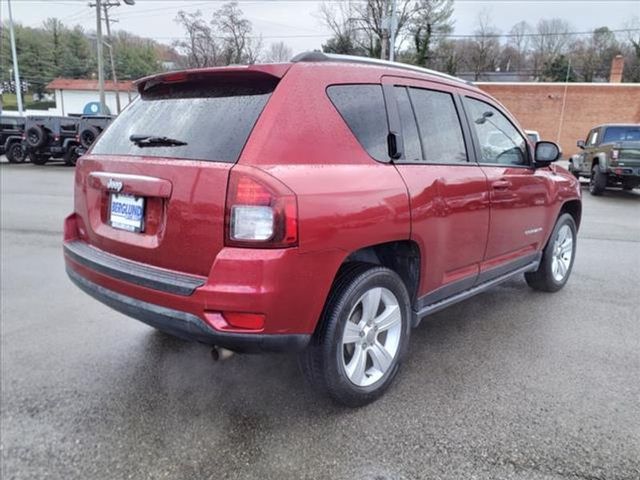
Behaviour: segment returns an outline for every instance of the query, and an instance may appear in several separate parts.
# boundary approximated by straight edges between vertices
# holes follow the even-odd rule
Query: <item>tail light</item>
[[[261,172],[253,171],[247,174],[245,169],[236,168],[231,171],[226,203],[226,214],[225,243],[230,246],[265,248],[283,248],[296,246],[298,242],[297,213],[297,204],[295,195],[288,188],[272,177]]]

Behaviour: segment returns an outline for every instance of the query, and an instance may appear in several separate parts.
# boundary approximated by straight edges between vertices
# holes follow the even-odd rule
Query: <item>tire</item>
[[[575,258],[576,247],[577,243],[577,230],[575,222],[573,218],[570,214],[564,213],[558,219],[547,244],[544,250],[540,265],[537,271],[525,273],[525,278],[529,286],[536,290],[548,292],[555,292],[563,288],[570,276]],[[570,237],[566,236],[570,232]],[[566,243],[569,239],[570,244]]]
[[[607,183],[607,177],[606,173],[602,172],[600,168],[599,164],[594,164],[592,168],[589,186],[589,191],[592,195],[597,196],[602,195],[606,189]]]
[[[73,146],[68,148],[64,155],[64,161],[67,166],[75,166],[79,157],[78,153],[77,152],[77,147]]]
[[[323,312],[319,326],[309,346],[299,357],[301,369],[312,386],[338,403],[352,407],[363,406],[379,398],[390,385],[395,377],[407,351],[411,326],[411,307],[409,295],[401,278],[390,269],[362,263],[354,263],[342,268],[333,286]]]
[[[20,142],[15,142],[10,145],[5,154],[6,154],[7,160],[11,163],[23,163],[26,158],[26,153],[24,148]]]
[[[36,165],[44,165],[49,159],[49,155],[36,153],[34,152],[29,152],[28,156],[31,162],[32,163]]]
[[[88,126],[80,132],[80,143],[85,149],[89,149],[97,137],[100,133],[97,127],[92,126]]]
[[[47,132],[42,126],[38,125],[34,125],[29,128],[25,131],[26,141],[30,148],[38,148],[44,146],[47,140]]]

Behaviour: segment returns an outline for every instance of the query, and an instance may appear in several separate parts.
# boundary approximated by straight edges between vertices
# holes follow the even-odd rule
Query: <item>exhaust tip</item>
[[[218,361],[223,361],[229,359],[236,353],[232,351],[221,347],[213,346],[211,350],[211,355],[213,360],[217,362]]]

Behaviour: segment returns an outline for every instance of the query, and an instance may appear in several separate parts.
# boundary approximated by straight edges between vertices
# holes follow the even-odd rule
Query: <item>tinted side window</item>
[[[593,129],[588,140],[587,144],[591,146],[596,145],[598,140],[598,134],[599,132],[596,128],[594,131]]]
[[[452,95],[448,93],[414,88],[409,88],[411,99],[416,116],[425,159],[429,163],[464,163],[468,161],[461,125]]]
[[[389,160],[387,141],[389,131],[383,94],[381,85],[370,85],[361,84],[357,85],[339,85],[328,87],[327,92],[328,96],[359,142],[373,158],[383,161]]]
[[[526,140],[503,114],[488,103],[470,98],[466,98],[466,104],[469,110],[471,125],[476,131],[481,150],[481,163],[516,165],[528,165]]]
[[[640,127],[607,127],[603,137],[603,143],[619,142],[626,141],[640,141]]]
[[[406,87],[396,86],[394,89],[402,130],[404,149],[404,160],[411,162],[422,162],[423,158],[419,135],[413,110]]]

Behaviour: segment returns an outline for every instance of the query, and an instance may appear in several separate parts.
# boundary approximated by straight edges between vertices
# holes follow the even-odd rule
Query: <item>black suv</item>
[[[26,157],[25,149],[22,144],[23,135],[25,130],[25,118],[16,116],[0,116],[0,154],[5,154],[10,163],[23,163]]]
[[[113,117],[107,116],[57,117],[53,116],[44,116],[42,117],[27,117],[25,129],[25,143],[28,154],[33,164],[43,165],[51,158],[62,158],[67,165],[74,166],[79,156],[90,147],[97,137],[111,121]]]

